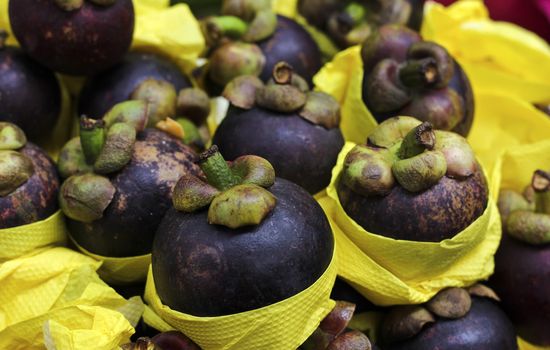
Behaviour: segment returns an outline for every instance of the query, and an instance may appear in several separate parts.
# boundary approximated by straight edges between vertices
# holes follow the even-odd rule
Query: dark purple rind
[[[499,248],[495,256],[495,272],[489,282],[491,286],[501,299],[503,309],[511,319],[515,326],[519,336],[533,344],[541,346],[550,346],[550,244],[536,246],[521,242],[504,234]]]
[[[492,301],[488,299],[473,297],[472,306],[468,314],[462,318],[454,320],[437,318],[436,322],[426,327],[418,334],[412,338],[402,342],[381,346],[385,350],[437,350],[441,349],[448,350],[514,350],[518,349],[515,332],[512,324],[502,310]]]
[[[291,181],[301,186],[313,195],[329,185],[332,169],[336,163],[337,157],[344,143],[343,137],[339,128],[328,129],[312,124],[296,114],[283,114],[259,108],[245,110],[234,107],[230,107],[226,117],[217,129],[212,142],[217,145],[223,156],[228,160],[232,160],[242,155],[253,154],[265,158],[273,165],[277,176]]]
[[[78,103],[78,115],[85,115],[92,118],[99,119],[112,107],[117,103],[125,101],[129,99],[132,93],[143,80],[150,78],[167,81],[175,86],[176,91],[186,88],[191,87],[191,83],[178,66],[162,56],[150,53],[131,52],[126,55],[122,61],[111,68],[88,79],[85,84],[81,92]]]
[[[0,229],[30,224],[47,218],[53,214],[58,210],[58,203],[57,198],[60,184],[57,171],[53,162],[43,150],[34,144],[29,142],[19,151],[32,161],[34,169],[34,173],[26,182],[13,192],[4,197],[0,197]]]
[[[385,196],[364,197],[354,192],[340,182],[337,188],[339,199],[346,213],[361,226],[369,232],[396,239],[415,241],[436,242],[451,238],[464,229],[482,215],[487,205],[488,197],[487,182],[478,163],[473,175],[462,181],[445,177],[441,178],[437,184],[422,192],[418,193],[409,192],[399,185],[395,185],[389,194]]]
[[[172,205],[171,196],[172,188],[180,177],[187,173],[198,174],[200,170],[194,162],[196,155],[192,149],[164,133],[154,129],[147,129],[138,135],[131,161],[120,171],[109,176],[116,190],[113,200],[106,209],[102,218],[91,223],[84,223],[67,218],[67,223],[70,234],[80,246],[93,253],[104,256],[113,257],[137,256],[150,253],[155,232],[165,213]]]
[[[49,137],[59,117],[61,108],[61,93],[60,86],[53,72],[38,64],[32,60],[19,49],[14,47],[0,48],[0,121],[6,121],[18,125],[25,133],[29,140],[34,142],[43,140]]]
[[[163,350],[201,350],[199,346],[186,336],[182,333],[174,330],[160,333],[156,335],[152,338],[152,341]]]
[[[52,0],[10,0],[9,5],[9,16],[12,29],[15,36],[23,49],[35,60],[55,71],[73,75],[89,75],[107,68],[120,61],[129,48],[131,43],[134,27],[134,10],[132,0],[117,0],[112,6],[102,6],[96,5],[89,1],[85,1],[80,9],[72,11],[64,11]]]
[[[233,229],[222,226],[207,224],[207,209],[191,213],[178,212],[174,209],[169,210],[158,229],[152,252],[152,264],[157,292],[163,303],[173,309],[196,316],[221,316],[255,309],[275,303],[298,293],[309,287],[324,273],[332,259],[334,242],[328,221],[321,208],[306,191],[291,182],[277,178],[275,184],[269,189],[278,199],[274,209],[259,225]]]
[[[278,21],[275,33],[269,38],[259,43],[258,44],[266,58],[266,63],[260,75],[260,79],[264,81],[269,80],[272,76],[273,67],[280,61],[285,61],[293,67],[295,73],[302,77],[311,84],[313,77],[322,66],[321,54],[318,46],[309,33],[295,21],[289,18],[278,15]]]

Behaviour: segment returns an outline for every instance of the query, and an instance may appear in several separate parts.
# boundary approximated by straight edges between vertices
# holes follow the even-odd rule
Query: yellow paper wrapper
[[[151,309],[144,312],[144,322],[162,331],[173,329],[179,330],[188,336],[204,350],[294,350],[306,340],[318,326],[320,322],[335,306],[335,302],[329,299],[330,293],[336,277],[336,256],[334,256],[330,265],[321,277],[312,285],[305,290],[289,298],[274,304],[258,309],[231,315],[215,317],[197,317],[172,310],[167,306],[163,305],[157,294],[151,268],[148,276],[145,293],[145,299]]]
[[[490,190],[497,191],[501,189],[509,189],[517,191],[521,193],[526,185],[530,183],[534,171],[538,169],[547,169],[550,162],[550,140],[546,140],[541,142],[520,146],[512,147],[503,152],[496,162],[494,169],[492,183],[494,187]],[[544,347],[533,345],[518,337],[518,342],[521,350],[550,350],[550,346]]]
[[[34,223],[10,228],[0,229],[0,263],[43,249],[50,246],[63,245],[66,240],[66,229],[62,212],[59,210],[48,218]]]
[[[99,276],[105,281],[110,284],[121,285],[131,284],[145,281],[147,277],[147,273],[151,260],[151,254],[147,254],[139,256],[127,257],[106,257],[92,253],[77,244],[73,238],[69,236],[73,244],[84,254],[102,263],[98,271]]]
[[[69,249],[59,247],[46,250],[31,257],[18,258],[4,263],[0,267],[0,346],[0,349],[44,349],[46,345],[50,349],[100,349],[111,350],[128,341],[143,311],[143,304],[139,298],[125,300],[99,278],[95,271],[101,263]]]
[[[327,189],[327,196],[319,200],[328,217],[335,235],[337,252],[339,259],[339,275],[343,278],[368,299],[378,305],[411,304],[423,303],[428,300],[440,290],[450,286],[468,286],[479,280],[485,279],[493,272],[494,266],[493,256],[498,246],[501,235],[500,218],[493,197],[489,198],[487,208],[483,214],[465,229],[452,238],[437,243],[431,242],[417,242],[392,239],[368,232],[347,216],[338,199],[336,186],[346,154],[356,145],[348,142],[341,152],[333,172],[331,183]]]

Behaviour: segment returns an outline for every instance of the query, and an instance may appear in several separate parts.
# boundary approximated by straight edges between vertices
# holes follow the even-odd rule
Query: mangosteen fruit
[[[258,76],[264,81],[270,79],[274,66],[280,61],[285,61],[292,65],[298,74],[303,76],[310,84],[314,75],[322,65],[319,47],[306,30],[293,20],[289,18],[275,14],[272,10],[270,1],[245,0],[228,0],[223,3],[221,16],[216,17],[212,16],[202,19],[201,24],[209,49],[209,63],[206,71],[205,84],[211,94],[219,94],[225,85],[235,78],[242,75],[253,75]]]
[[[423,4],[417,0],[415,4],[408,0],[390,0],[364,1],[348,0],[344,1],[334,0],[298,0],[298,10],[310,23],[324,32],[341,48],[362,44],[377,27],[387,24],[399,24],[404,25],[409,23],[416,26],[416,30],[420,27],[421,15]],[[420,19],[418,15],[420,11]]]
[[[6,122],[0,122],[0,229],[24,225],[48,218],[58,210],[57,197],[59,189],[59,180],[57,171],[53,162],[43,150],[27,140],[24,132],[14,124]]]
[[[541,347],[550,346],[550,296],[550,193],[549,189],[550,179],[550,173],[538,169],[534,174],[529,190],[521,194],[511,190],[501,190],[498,203],[503,223],[503,236],[498,250],[495,256],[495,272],[490,280],[490,284],[501,297],[503,310],[507,313],[516,328],[518,335],[530,343]]]
[[[8,34],[4,31],[0,31],[0,120],[15,124],[21,128],[29,139],[34,142],[41,141],[50,135],[56,123],[61,111],[61,93],[60,86],[53,72],[38,64],[27,56],[21,49],[4,45]]]
[[[168,332],[163,332],[156,335],[151,338],[147,337],[140,337],[135,342],[122,345],[122,350],[201,350],[199,346],[197,345],[190,339],[182,333],[178,331],[166,331]]]
[[[91,118],[100,118],[112,108],[116,104],[128,100],[131,95],[144,80],[149,79],[163,80],[172,84],[177,92],[182,89],[191,87],[191,83],[178,66],[167,59],[154,53],[130,52],[124,56],[123,60],[110,68],[87,79],[80,94],[78,104],[78,115],[85,115]]]
[[[187,174],[180,179],[174,188],[173,197],[174,208],[168,210],[157,231],[152,250],[152,270],[156,291],[163,304],[174,310],[200,317],[227,315],[260,308],[286,299],[308,288],[321,277],[330,264],[333,255],[334,243],[330,225],[319,204],[302,188],[284,179],[276,178],[274,169],[264,158],[249,155],[240,157],[228,164],[214,146],[200,155],[199,164],[207,180]]]
[[[248,76],[236,78],[225,88],[223,95],[232,103],[226,116],[214,134],[213,143],[218,145],[221,153],[229,159],[248,154],[255,154],[267,159],[274,167],[279,177],[289,180],[301,186],[313,195],[329,185],[332,169],[336,162],[337,156],[344,143],[343,137],[339,127],[339,105],[332,97],[324,93],[308,91],[307,83],[296,74],[288,64],[283,62],[275,66],[272,79],[265,85],[256,77]]]
[[[101,119],[97,120],[82,117],[80,125],[80,136],[69,141],[62,149],[58,166],[61,176],[65,179],[61,187],[59,199],[61,208],[67,217],[67,225],[71,236],[78,245],[95,254],[112,257],[123,257],[143,255],[150,253],[156,229],[171,202],[171,191],[179,177],[188,173],[196,174],[199,170],[194,163],[196,155],[194,151],[175,138],[159,130],[152,128],[146,128],[148,116],[147,102],[136,100],[119,103]]]
[[[128,50],[131,44],[134,27],[134,10],[132,0],[9,0],[9,18],[13,32],[24,51],[41,64],[53,70],[70,75],[89,75],[108,68],[118,62]]]
[[[331,299],[344,301],[352,303],[355,305],[355,312],[359,313],[377,310],[381,308],[375,305],[363,296],[358,292],[351,286],[341,278],[337,277],[331,293]]]
[[[434,130],[430,122],[423,122],[411,117],[393,117],[381,123],[368,138],[368,144],[355,146],[347,155],[337,183],[338,196],[343,208],[348,215],[367,231],[395,239],[416,241],[437,242],[453,237],[482,215],[486,208],[488,200],[488,188],[486,178],[469,145],[463,137],[453,132]]]
[[[474,350],[514,350],[518,349],[515,333],[511,322],[497,304],[498,298],[488,287],[478,284],[467,289],[457,288],[446,288],[425,304],[421,305],[405,305],[392,307],[383,319],[381,327],[381,337],[384,350],[399,350],[403,349],[412,350],[420,349],[425,350],[431,349],[460,350],[470,349]]]
[[[302,350],[371,350],[372,346],[368,337],[360,331],[349,329],[348,325],[352,319],[355,311],[355,304],[344,301],[336,301],[336,304],[332,311],[322,320],[319,326],[300,348]]]
[[[403,26],[397,25],[383,25],[363,43],[361,53],[364,71],[362,94],[363,101],[379,123],[396,115],[408,115],[423,121],[429,121],[436,129],[449,130],[467,136],[473,122],[474,102],[471,86],[463,70],[445,48],[433,42],[423,41],[419,34]]]

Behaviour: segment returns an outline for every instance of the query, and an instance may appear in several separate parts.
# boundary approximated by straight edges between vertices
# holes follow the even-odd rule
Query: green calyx
[[[54,0],[55,4],[61,9],[65,11],[73,11],[79,9],[83,6],[84,0]]]
[[[504,231],[511,236],[523,242],[535,245],[542,245],[550,243],[550,173],[542,170],[536,170],[533,174],[530,186],[521,194],[515,191],[503,189],[499,192],[498,206],[503,224]]]
[[[271,164],[264,159],[256,156],[242,156],[229,163],[224,160],[215,145],[200,155],[199,164],[206,177],[206,181],[190,175],[186,175],[180,178],[174,189],[172,197],[174,206],[177,210],[185,212],[193,212],[209,205],[208,214],[208,222],[232,228],[259,224],[273,209],[276,203],[276,198],[264,188],[271,186],[275,180],[275,173]]]
[[[27,140],[24,132],[17,125],[7,122],[0,122],[0,150],[16,150],[22,148],[26,144]]]
[[[148,119],[146,102],[134,100],[120,103],[107,112],[102,120],[96,120],[82,117],[80,126],[80,136],[72,139],[64,145],[60,152],[58,164],[58,169],[61,177],[66,179],[62,186],[59,198],[60,207],[67,216],[75,220],[86,222],[90,222],[101,218],[104,210],[112,200],[115,189],[106,175],[114,173],[121,170],[130,162],[138,132],[144,129]]]
[[[473,152],[465,139],[454,133],[442,131],[434,131],[432,125],[428,122],[422,122],[410,117],[393,117],[380,124],[369,137],[367,146],[357,146],[347,155],[341,177],[344,184],[355,192],[364,196],[382,196],[388,194],[396,182],[408,191],[413,192],[421,192],[437,184],[443,176],[459,179],[467,178],[473,174],[477,165]]]
[[[234,106],[245,109],[250,109],[256,106],[285,114],[296,113],[306,120],[315,125],[319,125],[329,129],[338,127],[340,119],[340,106],[334,98],[325,93],[309,91],[309,87],[303,78],[293,72],[293,68],[287,62],[279,62],[274,67],[270,81],[266,85],[255,76],[241,76],[231,81],[224,90],[223,96],[231,102]]]
[[[150,79],[146,79],[140,83],[132,93],[130,97],[133,100],[141,100],[147,102],[147,107],[148,121],[147,126],[154,127],[158,122],[175,116],[176,112],[177,93],[173,85],[165,80]]]
[[[276,29],[277,23],[277,18],[271,7],[270,1],[246,0],[228,0],[223,2],[222,11],[222,16],[210,16],[201,21],[201,28],[206,39],[208,46],[212,47],[228,40],[240,40],[251,43],[263,40],[272,36]]]
[[[11,150],[0,150],[0,197],[6,196],[18,189],[22,185],[27,182],[34,172],[34,167],[32,161],[25,155],[19,152]]]
[[[192,121],[197,126],[203,124],[210,113],[210,100],[208,95],[203,90],[196,88],[186,88],[179,91],[177,98],[176,110],[178,116],[184,117]]]
[[[259,76],[263,69],[266,59],[260,48],[254,44],[242,42],[228,42],[216,48],[210,56],[208,67],[208,74],[210,79],[215,83],[221,86],[226,86],[230,81],[239,76],[248,75]]]

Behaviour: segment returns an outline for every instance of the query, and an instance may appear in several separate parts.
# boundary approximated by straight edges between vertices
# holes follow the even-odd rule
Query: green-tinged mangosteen
[[[131,44],[134,27],[134,10],[132,0],[114,0],[110,1],[88,0],[9,0],[9,17],[13,32],[24,51],[28,53],[33,59],[53,70],[72,75],[89,75],[108,68],[118,62],[128,50]]]
[[[336,305],[332,311],[322,320],[319,326],[300,348],[302,350],[371,350],[372,346],[367,336],[359,331],[347,328],[355,312],[355,304],[344,301],[336,301]]]
[[[534,190],[534,198],[509,190],[501,190],[499,198],[499,209],[503,215],[503,228],[504,234],[499,248],[495,257],[495,272],[489,282],[502,299],[502,307],[511,319],[515,326],[519,336],[531,343],[540,346],[550,346],[550,335],[548,331],[550,324],[550,209],[550,194],[549,190],[550,174],[540,170],[534,173],[532,183],[530,188]]]
[[[264,85],[258,78],[250,76],[239,77],[231,82],[224,91],[224,95],[232,104],[225,118],[217,129],[212,142],[217,144],[222,154],[229,159],[248,154],[255,154],[265,158],[273,165],[279,177],[292,181],[314,194],[326,187],[330,183],[331,172],[344,141],[339,126],[339,105],[333,98],[324,93],[308,91],[307,83],[296,74],[288,64],[281,62],[274,68],[272,80]]]
[[[392,307],[384,317],[381,327],[381,334],[383,349],[388,350],[444,349],[449,350],[491,350],[495,349],[510,350],[518,349],[515,332],[512,324],[505,314],[498,306],[495,299],[496,295],[487,286],[475,285],[467,290],[459,288],[452,288],[444,289],[425,305],[408,305]]]
[[[60,86],[53,72],[38,64],[27,56],[23,51],[15,47],[5,46],[4,42],[7,37],[6,31],[0,31],[0,120],[16,124],[22,129],[30,140],[34,142],[43,140],[49,136],[56,123],[61,111],[61,93]]]
[[[168,82],[172,84],[176,91],[190,87],[191,83],[181,70],[173,63],[164,57],[150,53],[131,52],[126,55],[122,61],[111,68],[92,77],[87,80],[81,92],[78,103],[78,114],[87,116],[93,118],[100,118],[112,108],[116,104],[128,100],[133,92],[137,89],[140,83],[147,79],[154,79]]]
[[[182,177],[175,186],[173,196],[174,207],[168,211],[156,233],[152,254],[152,268],[157,293],[164,304],[175,310],[197,316],[216,316],[232,314],[263,307],[288,298],[306,289],[319,279],[328,267],[333,255],[334,243],[329,223],[321,208],[311,196],[297,185],[275,177],[275,171],[265,159],[255,156],[241,156],[228,164],[214,146],[200,156],[199,164],[208,181],[188,175]]]
[[[120,257],[142,255],[150,252],[156,229],[171,202],[171,191],[179,177],[187,173],[196,174],[200,171],[194,163],[196,155],[193,150],[176,139],[161,131],[145,127],[147,123],[147,104],[142,101],[128,101],[116,105],[100,120],[82,118],[80,126],[80,136],[68,142],[61,151],[59,163],[60,173],[65,179],[60,192],[60,205],[68,218],[67,223],[71,236],[80,246],[93,253],[105,256]]]
[[[235,78],[242,75],[253,75],[258,76],[265,81],[270,78],[275,65],[280,61],[285,61],[292,65],[298,74],[304,77],[310,83],[314,75],[321,67],[321,55],[317,45],[308,32],[292,19],[275,14],[272,10],[270,1],[245,0],[224,0],[222,7],[222,16],[210,16],[201,21],[203,31],[210,50],[208,55],[210,59],[204,83],[211,94],[219,94],[225,85]]]
[[[474,103],[472,90],[468,79],[459,65],[444,47],[432,42],[423,41],[417,33],[403,26],[395,25],[386,25],[381,27],[363,43],[361,54],[364,68],[363,87],[363,100],[378,122],[381,122],[396,115],[409,115],[424,121],[429,121],[437,129],[454,131],[464,136],[468,134],[473,121]]]
[[[467,227],[485,211],[488,199],[488,186],[483,172],[466,140],[458,134],[446,131],[434,130],[430,122],[423,122],[411,117],[393,117],[381,123],[368,138],[368,144],[355,146],[347,155],[337,185],[339,199],[346,213],[367,231],[388,237],[405,240],[438,242],[452,237]]]
[[[57,199],[59,184],[58,175],[54,164],[45,152],[37,146],[27,141],[25,135],[21,129],[12,123],[0,122],[0,229],[8,228],[28,224],[45,219],[53,214],[58,210]]]
[[[326,33],[341,48],[362,44],[378,27],[387,24],[395,24],[408,25],[415,29],[419,29],[422,17],[423,2],[407,0],[390,0],[364,1],[348,0],[344,1],[334,0],[298,0],[298,11],[312,24]]]
[[[122,345],[122,350],[200,350],[200,347],[197,345],[190,339],[182,333],[178,331],[166,331],[158,334],[151,338],[145,337],[138,338],[135,343],[130,343]]]

